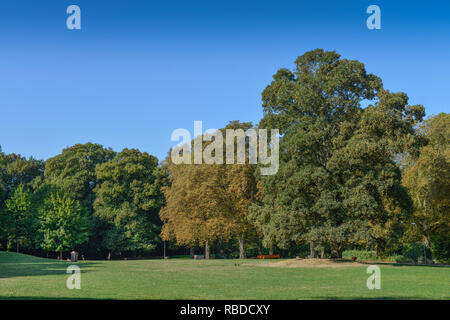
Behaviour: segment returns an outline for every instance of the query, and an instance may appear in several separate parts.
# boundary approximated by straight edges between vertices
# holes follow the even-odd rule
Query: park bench
[[[280,257],[280,255],[279,254],[273,255],[265,255],[259,254],[257,257],[257,259],[279,259]]]

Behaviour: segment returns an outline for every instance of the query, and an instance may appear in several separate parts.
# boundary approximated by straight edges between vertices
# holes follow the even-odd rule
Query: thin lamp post
[[[412,238],[413,250],[414,260],[414,264],[417,264],[417,261],[415,247],[415,243],[414,239],[413,226],[417,225],[415,223],[411,223],[411,228]]]
[[[425,236],[422,237],[424,237],[423,246],[424,260],[424,264],[427,264],[426,249],[425,240]]]

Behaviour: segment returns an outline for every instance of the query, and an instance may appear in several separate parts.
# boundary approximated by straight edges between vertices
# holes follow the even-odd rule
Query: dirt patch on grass
[[[344,267],[360,267],[364,264],[347,260],[322,259],[290,259],[276,262],[266,263],[261,263],[260,266],[275,267],[301,268],[302,267],[337,267],[335,268]]]

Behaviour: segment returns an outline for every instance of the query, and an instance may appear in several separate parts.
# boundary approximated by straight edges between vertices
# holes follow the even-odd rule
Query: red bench
[[[280,255],[279,254],[273,255],[265,255],[259,254],[257,257],[257,259],[279,259],[280,257]]]

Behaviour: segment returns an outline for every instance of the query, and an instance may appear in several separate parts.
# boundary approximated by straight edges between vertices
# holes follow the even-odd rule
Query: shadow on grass
[[[0,296],[0,301],[40,300],[51,301],[119,301],[125,301],[129,302],[136,301],[171,301],[171,299],[162,299],[164,300],[154,299],[133,300],[125,299],[101,298],[66,297],[54,297],[32,296]],[[410,300],[419,300],[436,301],[436,299],[430,298],[406,297],[400,296],[396,297],[392,296],[384,296],[382,297],[312,297],[305,300],[280,300],[285,302],[294,301],[322,301],[326,300],[341,301],[399,301],[401,300],[405,301]],[[446,300],[450,299],[450,297],[444,297],[437,300]],[[274,301],[271,299],[261,299],[260,301]],[[255,300],[249,299],[250,302]],[[185,301],[192,301],[190,300],[182,300]],[[214,299],[209,301],[215,301]]]
[[[57,275],[66,274],[67,267],[71,265],[76,265],[80,267],[81,273],[89,272],[89,270],[85,270],[94,267],[99,268],[98,264],[94,262],[79,262],[75,263],[59,261],[51,262],[42,262],[16,263],[0,263],[0,280],[15,277],[34,276]],[[0,295],[0,299],[2,298]]]
[[[96,301],[94,300],[100,301],[111,300],[113,299],[106,299],[88,298],[78,297],[80,298],[74,297],[52,297],[32,296],[11,296],[13,297],[5,296],[0,296],[0,301],[7,301],[28,300],[42,300],[59,301],[63,300],[70,301],[84,301],[91,300]]]
[[[411,297],[406,297],[400,296],[396,297],[390,296],[383,296],[379,297],[312,297],[313,300],[346,300],[350,301],[366,300],[364,301],[371,300],[431,300],[436,300],[435,298]],[[443,298],[439,300],[445,300],[449,298],[447,297],[443,297]]]
[[[367,261],[357,261],[362,264],[373,265],[385,265],[397,267],[402,267],[406,266],[411,267],[424,267],[443,268],[450,268],[450,265],[438,264],[415,264],[407,263],[387,262]]]

